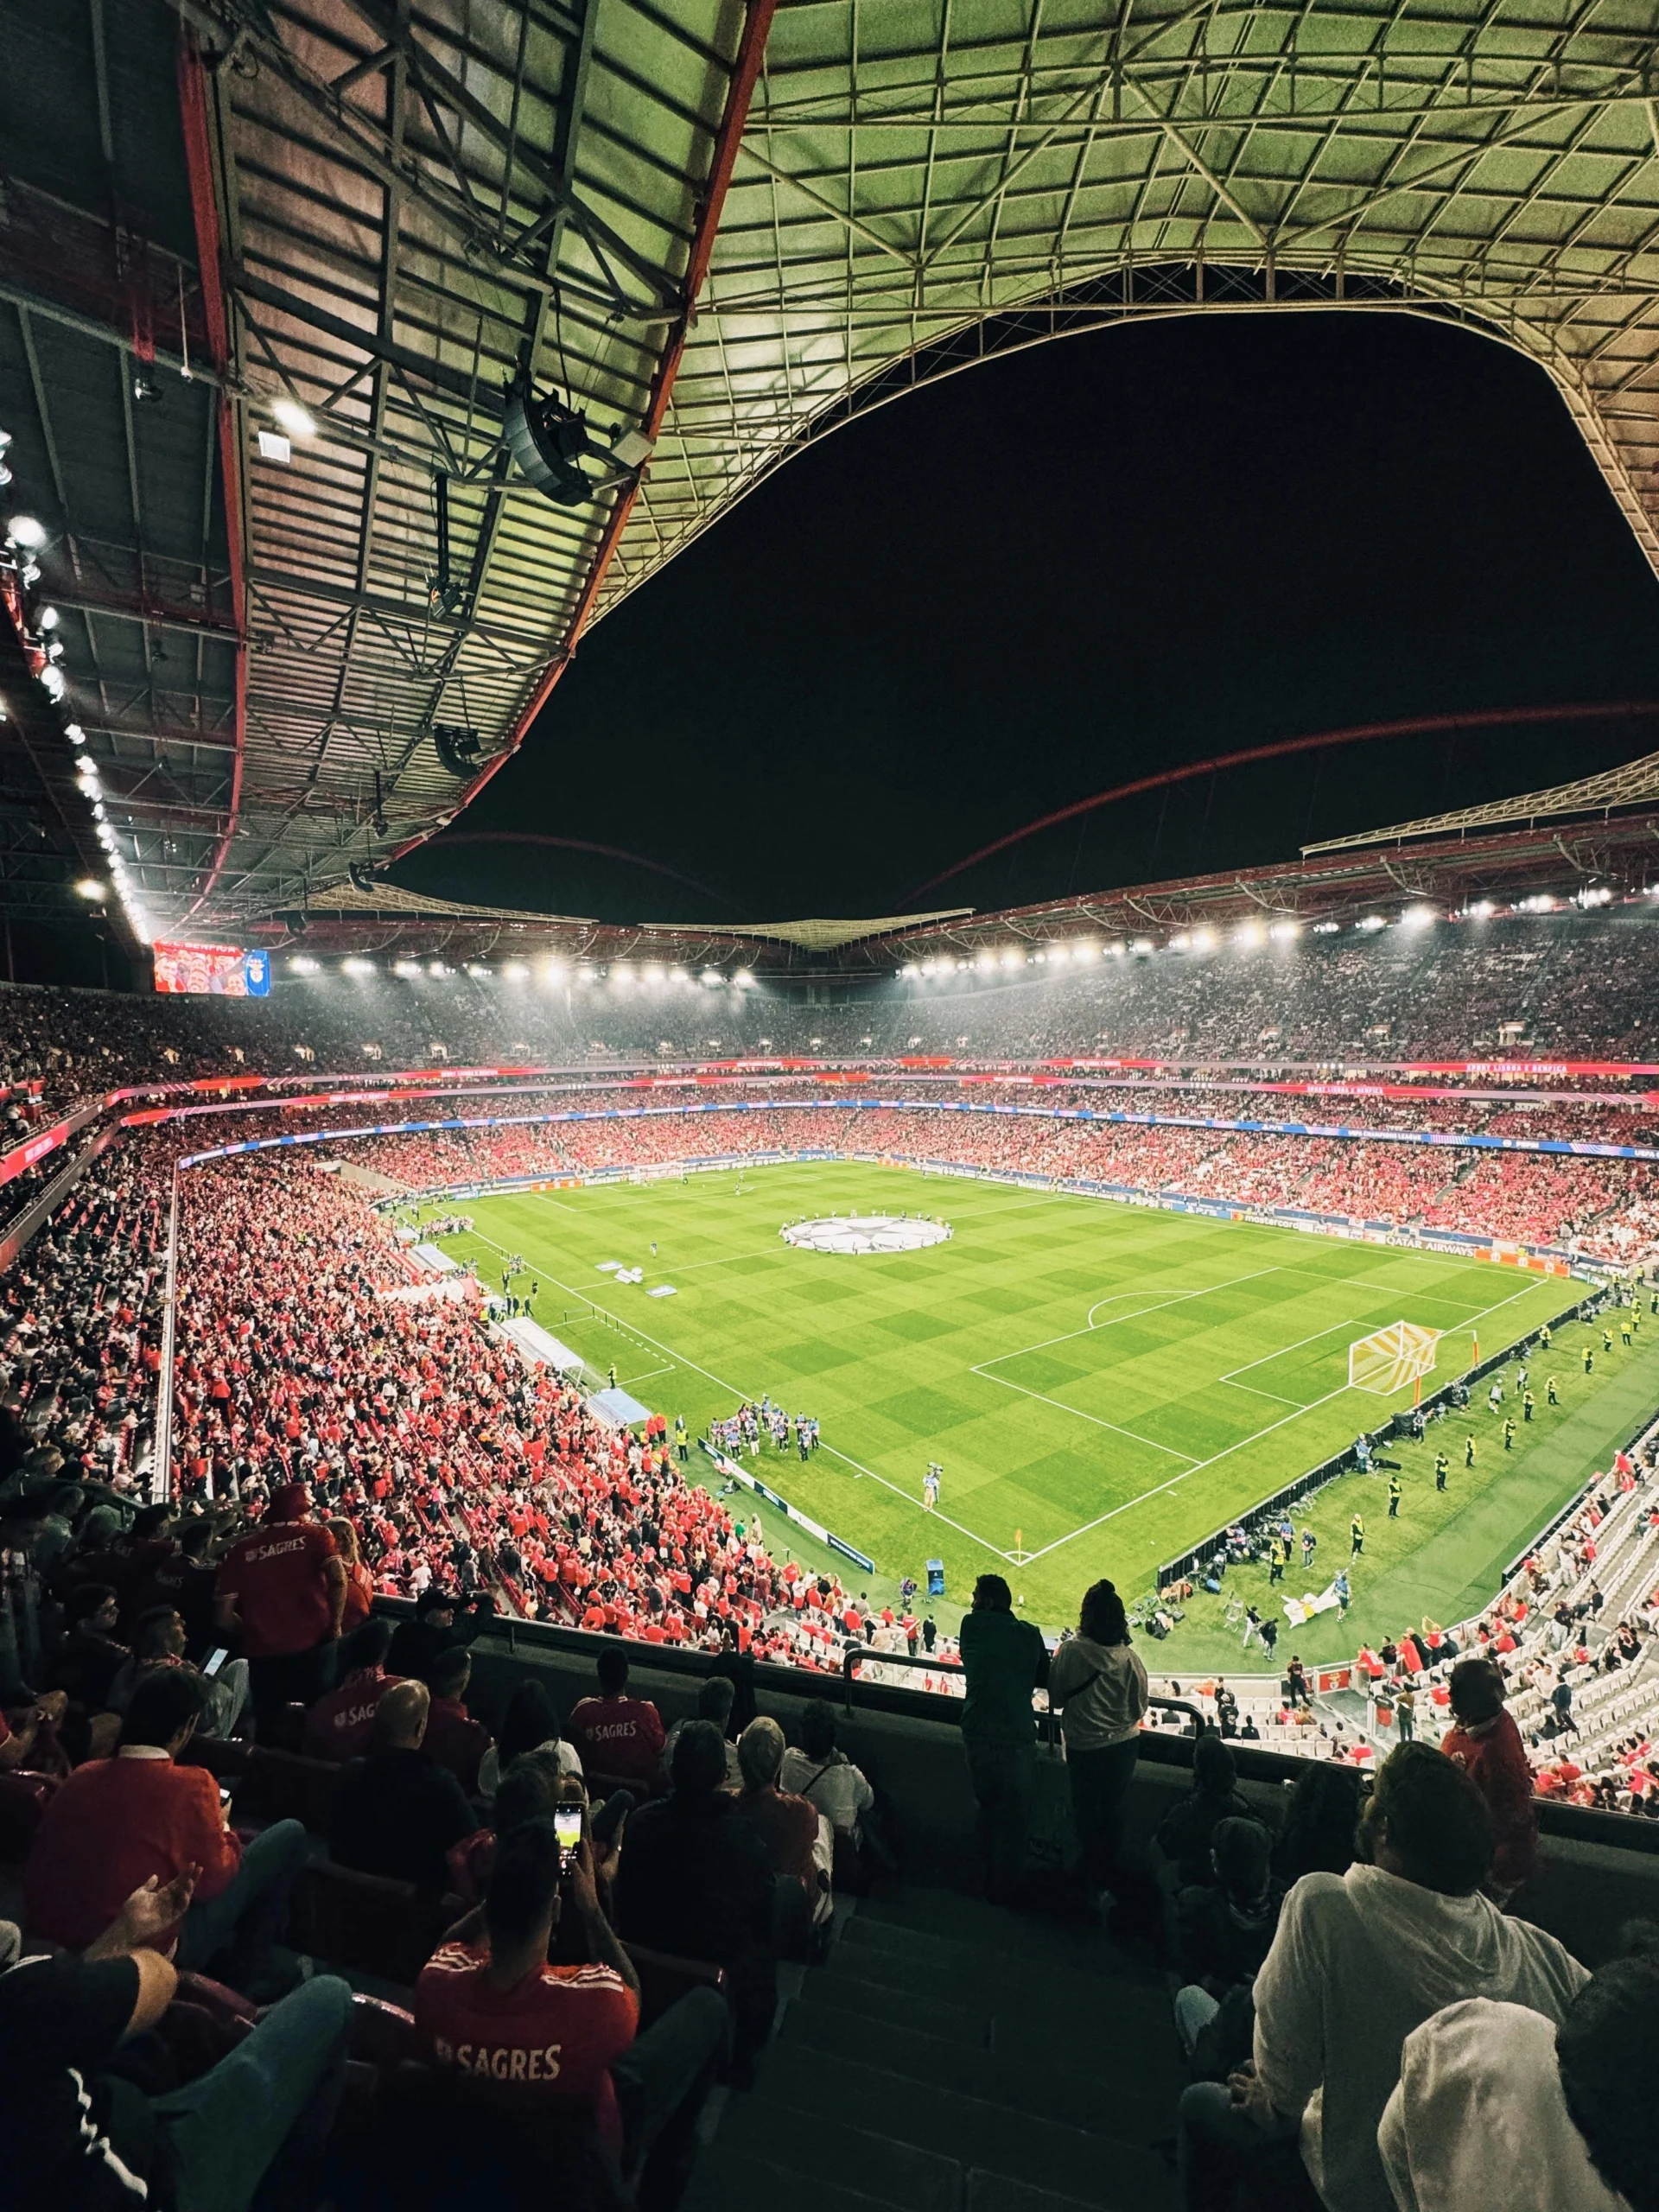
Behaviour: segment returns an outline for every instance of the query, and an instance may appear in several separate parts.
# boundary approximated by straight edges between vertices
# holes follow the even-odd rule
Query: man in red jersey
[[[340,1686],[314,1703],[308,1714],[302,1749],[307,1757],[342,1763],[367,1754],[372,1735],[375,1714],[381,1695],[403,1678],[387,1672],[385,1665],[393,1634],[393,1623],[385,1616],[371,1616],[342,1649],[342,1662],[348,1670]]]
[[[552,1821],[533,1820],[501,1838],[484,1906],[457,1925],[423,1969],[415,1993],[416,2030],[438,2065],[464,2073],[512,2109],[575,2106],[589,2111],[601,2138],[632,2172],[650,2157],[652,2171],[639,2186],[640,2202],[672,2202],[695,2147],[695,2126],[727,2033],[725,2002],[711,1989],[693,1990],[636,2042],[639,2008],[638,1974],[601,1910],[594,1880],[591,1844],[584,1836],[567,1869]],[[549,1964],[548,1947],[562,1907],[562,1885],[584,1934],[589,1964]]]
[[[596,1772],[649,1789],[656,1778],[665,1733],[658,1710],[652,1701],[628,1696],[629,1662],[625,1649],[607,1648],[601,1651],[595,1662],[601,1695],[582,1698],[569,1713],[568,1733],[583,1758],[584,1771]]]
[[[293,1484],[276,1490],[265,1518],[230,1548],[219,1571],[214,1605],[219,1630],[236,1633],[250,1664],[252,1703],[257,1713],[295,1700],[308,1706],[332,1687],[347,1587],[346,1570],[330,1531],[307,1516],[309,1499],[303,1485]]]

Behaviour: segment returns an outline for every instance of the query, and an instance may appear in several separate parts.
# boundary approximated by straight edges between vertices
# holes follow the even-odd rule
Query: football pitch
[[[753,1471],[801,1510],[874,1559],[883,1583],[941,1559],[957,1605],[987,1568],[1006,1573],[1030,1615],[1052,1628],[1071,1619],[1087,1583],[1109,1573],[1129,1598],[1149,1589],[1157,1567],[1412,1402],[1410,1384],[1389,1397],[1348,1388],[1350,1344],[1402,1319],[1442,1332],[1435,1382],[1502,1349],[1571,1306],[1580,1286],[1476,1262],[887,1166],[801,1162],[465,1201],[474,1230],[442,1242],[498,1288],[505,1255],[522,1255],[537,1287],[534,1318],[652,1409],[684,1416],[692,1434],[761,1395],[819,1421],[823,1444],[806,1463],[766,1443]],[[1411,1513],[1386,1525],[1382,1478],[1353,1478],[1326,1491],[1310,1516],[1322,1536],[1315,1586],[1344,1561],[1356,1484],[1374,1535],[1356,1570],[1356,1611],[1336,1637],[1332,1613],[1302,1637],[1308,1656],[1351,1649],[1389,1579],[1395,1630],[1417,1617],[1412,1563],[1421,1551],[1438,1567],[1439,1601],[1506,1561],[1659,1396],[1659,1321],[1649,1321],[1630,1353],[1599,1354],[1596,1375],[1582,1375],[1578,1328],[1560,1334],[1553,1357],[1563,1403],[1545,1412],[1542,1370],[1534,1376],[1539,1413],[1507,1453],[1482,1402],[1438,1432],[1458,1461],[1455,1484],[1434,1493],[1430,1446],[1403,1447]],[[924,1214],[950,1222],[950,1241],[893,1254],[798,1250],[779,1235],[785,1223],[852,1213]],[[1218,1608],[1200,1605],[1166,1649],[1168,1663],[1210,1664],[1224,1651]],[[944,1470],[938,1510],[921,1504],[928,1462]],[[1479,1429],[1477,1468],[1463,1467],[1462,1436]],[[644,1270],[639,1284],[615,1281],[617,1268]]]

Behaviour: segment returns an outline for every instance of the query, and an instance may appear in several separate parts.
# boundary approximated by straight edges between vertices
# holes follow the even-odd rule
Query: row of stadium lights
[[[105,856],[111,882],[136,938],[143,944],[151,942],[151,927],[138,893],[129,874],[108,813],[97,765],[86,750],[86,733],[78,721],[65,721],[62,735],[74,752],[78,786],[91,808],[95,834]],[[59,610],[44,603],[26,614],[25,644],[39,684],[54,707],[63,708],[68,684],[60,664],[63,654]],[[3,547],[24,590],[32,591],[41,577],[37,556],[48,542],[48,531],[35,517],[22,512],[10,517]],[[90,902],[104,901],[110,888],[101,880],[86,876],[73,884],[75,894]],[[14,480],[8,456],[13,442],[11,433],[0,427],[0,491]]]
[[[391,964],[390,974],[404,980],[442,979],[462,973],[477,981],[498,976],[512,983],[524,983],[534,979],[556,988],[570,981],[592,987],[607,981],[613,988],[652,989],[691,987],[751,988],[755,983],[751,970],[741,969],[729,976],[715,968],[704,968],[697,976],[689,969],[649,963],[639,967],[616,962],[605,969],[549,958],[532,966],[524,961],[508,961],[498,969],[479,963],[468,963],[457,969],[440,961],[397,960]],[[339,973],[363,980],[387,972],[373,959],[353,955],[339,962]],[[290,974],[302,978],[323,973],[323,962],[303,953],[291,956],[286,963]]]
[[[910,963],[898,971],[901,981],[935,980],[966,972],[1012,971],[1032,966],[1087,965],[1103,959],[1151,957],[1161,948],[1149,938],[1101,944],[1086,939],[1032,950],[1013,946],[982,950],[970,958],[945,956]],[[1419,905],[1406,908],[1393,925],[1414,932],[1443,920],[1485,920],[1503,912],[1541,916],[1574,906],[1587,910],[1609,905],[1615,894],[1606,887],[1592,887],[1567,899],[1536,893],[1505,908],[1489,899],[1478,899],[1445,916],[1431,906]],[[1268,924],[1249,920],[1230,931],[1226,942],[1240,951],[1254,950],[1271,943],[1291,942],[1304,934],[1304,925],[1290,918]],[[1223,944],[1222,932],[1202,926],[1172,936],[1162,949],[1186,955],[1212,952]],[[1349,925],[1357,934],[1373,935],[1391,926],[1388,918],[1373,913]],[[1307,934],[1338,934],[1342,925],[1330,919],[1306,925]],[[1659,884],[1644,895],[1659,899]]]

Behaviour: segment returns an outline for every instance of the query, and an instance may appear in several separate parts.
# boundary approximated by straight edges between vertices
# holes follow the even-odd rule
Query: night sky
[[[896,913],[934,873],[1042,813],[1142,773],[1275,739],[1411,715],[1659,696],[1659,588],[1544,372],[1491,341],[1398,315],[1278,315],[1177,321],[1069,339],[958,375],[837,432],[783,470],[590,633],[521,752],[455,828],[575,837],[631,851],[707,888],[596,856],[534,846],[431,846],[398,868],[398,880],[430,892],[619,920],[708,921]],[[1300,842],[1554,782],[1659,747],[1659,714],[1643,721],[1379,743],[1208,777],[1041,834],[918,902],[990,907],[1293,855]]]

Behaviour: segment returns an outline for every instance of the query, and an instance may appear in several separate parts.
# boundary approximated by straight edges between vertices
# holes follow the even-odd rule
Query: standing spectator
[[[231,1547],[219,1570],[215,1615],[220,1630],[237,1633],[251,1669],[252,1702],[258,1713],[293,1700],[309,1706],[333,1686],[347,1579],[331,1533],[307,1516],[309,1501],[303,1484],[291,1484],[276,1490],[265,1519]]]
[[[346,1573],[346,1592],[340,1631],[343,1637],[350,1637],[370,1615],[374,1593],[372,1579],[361,1557],[356,1529],[352,1521],[341,1516],[328,1518],[325,1524],[334,1539]]]
[[[1060,1711],[1074,1817],[1082,1849],[1084,1879],[1097,1905],[1103,1905],[1116,1877],[1124,1805],[1134,1776],[1141,1726],[1149,1701],[1146,1668],[1133,1649],[1124,1606],[1110,1580],[1093,1584],[1083,1598],[1077,1635],[1061,1643],[1049,1663],[1048,1688],[1051,1706]]]
[[[306,1757],[342,1763],[366,1754],[372,1738],[374,1716],[381,1696],[401,1678],[387,1673],[385,1662],[392,1640],[393,1624],[385,1616],[374,1615],[363,1624],[344,1650],[345,1680],[310,1707],[302,1745]]]
[[[336,1794],[329,1836],[330,1854],[340,1866],[442,1891],[447,1882],[447,1854],[454,1845],[477,1829],[478,1822],[454,1775],[433,1763],[422,1750],[430,1695],[423,1683],[402,1681],[382,1694],[376,1709],[370,1753],[347,1770]]]
[[[661,1717],[654,1702],[628,1696],[629,1662],[626,1649],[607,1646],[599,1653],[596,1664],[600,1695],[582,1698],[569,1714],[569,1736],[582,1755],[584,1768],[645,1789],[652,1783],[664,1747],[664,1733]]]
[[[1398,2077],[1404,2038],[1443,2006],[1473,1995],[1523,2004],[1558,2022],[1586,1974],[1554,1937],[1502,1914],[1479,1891],[1491,1866],[1491,1830],[1484,1800],[1465,1772],[1426,1744],[1398,1746],[1379,1770],[1361,1828],[1366,1859],[1342,1876],[1307,1875],[1287,1897],[1273,1947],[1256,1980],[1254,2075],[1235,2077],[1235,2090],[1197,2083],[1182,2095],[1178,2129],[1185,2205],[1230,2204],[1232,2177],[1263,2139],[1300,2137],[1302,2162],[1327,2212],[1393,2212],[1393,2199],[1377,2145],[1377,2126]]]
[[[471,1671],[471,1653],[462,1646],[441,1654],[431,1669],[431,1693],[423,1748],[429,1758],[454,1775],[468,1796],[476,1789],[480,1760],[492,1742],[488,1730],[471,1715],[465,1702]]]
[[[1506,1899],[1530,1877],[1535,1859],[1538,1824],[1532,1772],[1517,1726],[1504,1705],[1505,1685],[1499,1668],[1489,1659],[1473,1658],[1460,1660],[1452,1671],[1448,1688],[1455,1725],[1442,1740],[1440,1751],[1467,1770],[1485,1802],[1494,1832],[1494,1854],[1491,1878],[1495,1895]]]
[[[177,1943],[181,1964],[196,1970],[230,1954],[226,1975],[240,1987],[270,1967],[270,1944],[307,1851],[305,1831],[298,1821],[279,1821],[245,1843],[228,1827],[217,1783],[207,1769],[175,1763],[194,1732],[201,1707],[194,1676],[182,1669],[168,1669],[147,1680],[135,1693],[116,1757],[82,1765],[56,1789],[36,1832],[23,1878],[29,1932],[71,1948],[83,1948],[118,1916],[123,1901],[153,1877],[165,1886],[196,1869],[188,1912],[157,1936],[162,1948]]]
[[[247,2212],[263,2177],[309,2107],[321,2137],[344,2075],[352,1991],[342,1980],[319,1976],[268,2009],[227,2057],[182,2086],[148,2097],[120,2074],[105,2071],[123,2044],[158,2024],[178,1989],[178,1972],[163,1953],[194,1907],[188,1870],[167,1882],[148,1878],[79,1955],[32,1958],[0,1974],[0,2123],[9,2202],[83,2212],[164,2202],[176,2212]],[[289,2164],[285,2177],[297,2201],[313,2201],[320,2177]]]
[[[971,1610],[961,1624],[958,1642],[967,1691],[960,1724],[970,1780],[978,1810],[979,1839],[988,1892],[993,1902],[1008,1902],[1015,1893],[1022,1873],[1036,1779],[1034,1690],[1047,1681],[1048,1655],[1037,1626],[1014,1618],[1009,1586],[1002,1577],[985,1573],[976,1583]]]

